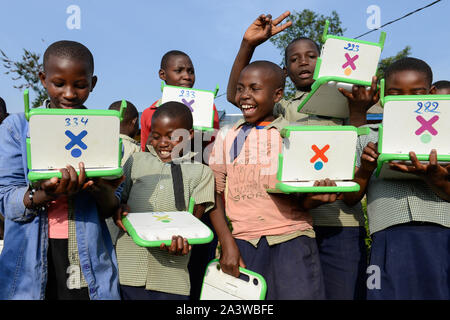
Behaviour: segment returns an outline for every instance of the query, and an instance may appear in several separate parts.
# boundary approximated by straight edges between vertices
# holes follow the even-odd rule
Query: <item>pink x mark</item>
[[[439,118],[438,114],[434,116],[429,120],[428,121],[423,118],[423,117],[419,115],[415,118],[421,123],[422,126],[418,129],[415,132],[416,135],[420,135],[422,133],[426,130],[430,132],[433,136],[437,135],[438,131],[432,126]]]
[[[348,66],[349,66],[354,70],[356,69],[356,65],[354,63],[355,60],[359,58],[359,55],[355,55],[354,57],[349,57],[351,56],[347,53],[345,53],[345,57],[347,60],[347,62],[341,67],[344,69]]]

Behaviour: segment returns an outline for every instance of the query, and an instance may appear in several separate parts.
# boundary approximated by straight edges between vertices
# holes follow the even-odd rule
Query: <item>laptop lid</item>
[[[110,110],[98,110],[40,109],[30,111],[29,126],[29,154],[31,170],[49,170],[63,168],[68,164],[77,169],[79,162],[84,162],[86,171],[120,167],[121,151],[119,147],[120,119],[119,112]]]
[[[191,110],[193,118],[193,125],[194,129],[203,130],[212,130],[214,118],[214,99],[219,87],[216,87],[216,91],[211,91],[165,85],[163,83],[162,88],[162,93],[161,104],[170,101],[175,101],[183,103]]]
[[[429,155],[432,149],[436,149],[439,155],[450,155],[450,144],[448,143],[450,136],[450,127],[448,124],[450,120],[450,95],[414,95],[410,96],[388,96],[383,99],[384,107],[382,126],[382,133],[380,138],[379,147],[381,153],[394,154],[408,154],[411,150],[418,154]]]
[[[278,179],[283,182],[304,181],[311,181],[324,179],[328,178],[334,180],[349,180],[353,179],[355,164],[355,160],[357,136],[357,128],[352,126],[290,126],[283,129],[282,134],[284,136],[283,143],[283,150],[280,156],[279,164]]]
[[[383,48],[386,35],[384,32],[381,32],[379,42],[377,43],[354,39],[331,35],[328,35],[329,22],[327,20],[322,38],[324,42],[320,57],[317,64],[314,79],[331,76],[345,79],[358,84],[362,81],[370,84],[372,80],[372,76],[376,74],[379,59]]]

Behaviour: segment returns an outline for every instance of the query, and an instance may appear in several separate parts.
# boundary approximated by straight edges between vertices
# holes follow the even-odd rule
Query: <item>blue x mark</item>
[[[87,145],[81,141],[87,134],[88,132],[85,130],[84,130],[78,134],[80,135],[74,135],[71,131],[67,130],[65,132],[66,136],[70,138],[72,140],[65,146],[66,150],[69,150],[76,145],[77,145],[84,150],[87,149]]]

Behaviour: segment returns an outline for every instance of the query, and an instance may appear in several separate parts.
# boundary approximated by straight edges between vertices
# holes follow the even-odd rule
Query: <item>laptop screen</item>
[[[37,114],[30,117],[30,143],[31,165],[31,170],[47,170],[63,168],[68,164],[72,165],[77,170],[79,162],[84,162],[86,170],[104,168],[117,168],[119,165],[119,145],[120,119],[116,116],[72,115],[41,115]]]
[[[354,171],[357,135],[356,128],[344,130],[345,126],[338,130],[331,130],[326,127],[317,127],[310,126],[302,127],[302,131],[290,131],[289,138],[284,138],[283,146],[282,173],[282,181],[307,181],[318,180],[328,178],[334,180],[352,180]],[[314,128],[324,128],[320,130],[314,130]]]
[[[408,154],[411,150],[418,154],[429,154],[432,149],[436,149],[440,155],[450,155],[450,144],[448,143],[450,135],[450,96],[427,95],[429,96],[392,96],[386,97],[384,108],[382,138],[382,153],[403,154]]]

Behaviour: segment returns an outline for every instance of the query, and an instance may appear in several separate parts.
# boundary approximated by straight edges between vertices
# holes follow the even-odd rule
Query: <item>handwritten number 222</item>
[[[436,113],[440,113],[437,111],[436,110],[439,105],[439,103],[437,102],[429,102],[429,101],[424,103],[420,102],[417,103],[418,109],[417,109],[413,112],[420,114],[422,113],[421,110],[424,106],[426,108],[422,111],[425,112]]]

